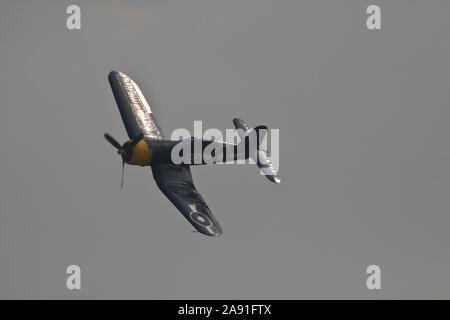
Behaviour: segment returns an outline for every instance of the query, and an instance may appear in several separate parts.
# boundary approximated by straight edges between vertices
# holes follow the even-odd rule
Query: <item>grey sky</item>
[[[0,169],[0,298],[288,298],[450,298],[450,169],[450,105],[450,1],[280,1],[258,0],[230,1],[0,1],[0,147],[2,158]],[[124,142],[126,135],[106,76],[111,69],[128,73],[142,89],[166,135],[180,127],[192,129],[194,120],[203,120],[203,127],[232,128],[232,117],[241,117],[253,126],[261,124],[280,129],[280,186],[269,182],[252,166],[221,166],[192,168],[196,185],[225,231],[222,237],[212,239],[190,232],[193,228],[157,189],[149,168],[126,167],[125,189],[120,191],[120,160],[102,135],[106,131]],[[82,269],[82,290],[75,292],[65,289],[66,266],[77,263]],[[372,263],[382,266],[382,289],[378,291],[365,289],[366,267]],[[82,11],[82,30],[66,30],[66,5],[79,3]],[[367,5],[380,4],[383,30],[369,31],[365,26]]]

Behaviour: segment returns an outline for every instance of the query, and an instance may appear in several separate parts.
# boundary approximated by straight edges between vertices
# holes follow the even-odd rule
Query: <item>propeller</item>
[[[107,141],[114,147],[117,149],[117,153],[121,155],[122,159],[122,167],[121,184],[121,188],[123,188],[124,182],[124,170],[126,161],[130,160],[132,156],[133,150],[137,143],[144,138],[144,134],[142,133],[139,134],[131,140],[126,142],[122,145],[114,138],[109,134],[105,132],[104,136]]]
[[[126,161],[122,160],[122,167],[121,182],[121,189],[123,189],[124,183],[124,174],[125,162]]]

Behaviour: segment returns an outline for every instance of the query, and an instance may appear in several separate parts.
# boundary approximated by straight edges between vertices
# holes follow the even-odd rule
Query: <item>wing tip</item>
[[[219,231],[211,232],[210,232],[203,230],[198,229],[194,230],[191,230],[192,233],[199,233],[207,236],[213,238],[221,236],[223,233],[224,232],[220,229]]]
[[[109,72],[108,77],[110,80],[115,77],[117,76],[128,77],[129,79],[129,76],[122,72],[114,70],[113,70]]]
[[[114,76],[115,75],[119,73],[118,71],[113,70],[109,72],[108,77]]]
[[[202,233],[212,238],[218,237],[222,235],[223,233],[221,230],[220,232],[208,233]]]
[[[200,233],[209,237],[214,238],[222,235],[223,234],[223,230],[221,226],[216,222],[215,222],[213,226],[213,228],[203,228],[194,224],[193,224],[196,229],[196,231]]]

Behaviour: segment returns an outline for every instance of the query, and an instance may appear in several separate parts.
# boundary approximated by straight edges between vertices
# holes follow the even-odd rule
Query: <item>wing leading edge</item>
[[[195,188],[189,166],[179,166],[164,164],[151,166],[154,178],[159,188],[163,193],[195,228],[201,233],[212,237],[221,235],[223,232],[221,227],[212,214],[209,208],[198,191]]]

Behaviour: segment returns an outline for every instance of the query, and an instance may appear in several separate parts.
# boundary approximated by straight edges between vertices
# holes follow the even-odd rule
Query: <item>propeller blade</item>
[[[117,140],[115,140],[112,136],[107,133],[105,133],[104,136],[107,141],[117,149],[121,149],[122,147]]]
[[[121,183],[121,189],[123,189],[124,183],[124,173],[125,161],[122,161],[122,168]]]

